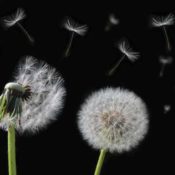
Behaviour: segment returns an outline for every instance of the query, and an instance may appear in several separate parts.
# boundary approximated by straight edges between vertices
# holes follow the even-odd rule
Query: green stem
[[[8,130],[8,161],[9,175],[14,175],[18,174],[16,172],[16,155],[15,140],[15,130],[14,126],[10,126]]]
[[[171,47],[169,39],[165,26],[163,26],[163,29],[166,41],[168,51],[171,51]]]
[[[74,32],[72,32],[68,45],[68,46],[65,53],[65,57],[68,57],[69,56],[72,43],[74,36]]]
[[[163,64],[161,68],[159,76],[162,77],[164,73],[165,68],[165,64]]]
[[[109,73],[108,71],[108,76],[114,75],[113,74],[115,71],[119,66],[121,62],[125,59],[125,55],[123,55],[120,59],[112,68],[113,69],[110,69]]]
[[[16,23],[18,26],[22,31],[23,33],[24,31],[24,33],[27,37],[31,43],[34,43],[34,40],[27,31],[20,23]]]
[[[96,167],[94,175],[100,175],[101,171],[104,161],[106,154],[106,150],[102,149],[101,149],[98,161]]]

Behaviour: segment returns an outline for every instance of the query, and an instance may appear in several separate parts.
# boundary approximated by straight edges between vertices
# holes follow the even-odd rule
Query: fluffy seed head
[[[3,22],[6,27],[10,27],[14,25],[18,22],[22,20],[26,17],[26,15],[23,9],[22,8],[18,8],[15,14],[13,14],[10,16],[5,17],[3,20]]]
[[[8,129],[9,125],[13,124],[20,133],[26,131],[34,133],[39,130],[45,127],[54,120],[56,119],[58,114],[63,106],[63,99],[65,95],[65,89],[63,86],[63,81],[62,77],[58,74],[56,70],[43,61],[39,61],[29,56],[22,60],[18,67],[18,69],[14,78],[14,82],[10,83],[6,85],[3,93],[0,98],[0,104],[3,108],[0,108],[1,115],[3,111],[3,116],[1,116],[0,124],[0,128]],[[11,111],[17,111],[13,117],[10,114],[3,110],[5,105],[7,107],[9,103],[13,105]],[[5,95],[10,89],[14,92],[9,95]],[[10,99],[9,101],[4,99]]]
[[[105,149],[111,152],[120,152],[127,151],[134,147],[138,145],[138,144],[144,137],[148,130],[148,115],[146,107],[143,101],[137,96],[132,92],[119,88],[106,88],[93,93],[85,102],[82,106],[78,114],[78,126],[83,137],[93,148],[98,149]]]
[[[67,19],[66,19],[64,23],[64,27],[68,30],[76,33],[82,36],[85,35],[88,29],[87,25],[81,25],[75,22],[70,18],[69,18]]]
[[[118,45],[119,50],[131,61],[133,61],[133,62],[138,59],[139,55],[139,53],[138,52],[134,52],[130,47],[127,41],[126,40],[122,40]]]
[[[151,22],[153,27],[160,27],[169,25],[173,25],[174,23],[174,19],[175,19],[173,14],[169,14],[166,16],[160,16],[154,17],[152,18],[152,22]]]

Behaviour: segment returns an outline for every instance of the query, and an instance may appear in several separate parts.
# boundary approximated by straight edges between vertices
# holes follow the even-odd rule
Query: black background
[[[98,156],[98,151],[92,149],[82,138],[77,127],[77,113],[81,104],[90,93],[101,88],[108,86],[118,87],[119,86],[132,90],[144,99],[148,107],[150,114],[150,127],[149,132],[145,140],[134,150],[128,153],[120,154],[108,154],[102,171],[102,175],[107,174],[113,175],[144,174],[158,173],[159,171],[169,174],[174,172],[173,164],[174,150],[174,95],[175,97],[174,68],[174,63],[166,68],[164,78],[159,78],[160,65],[158,59],[160,55],[174,57],[175,37],[175,26],[168,27],[168,33],[173,47],[172,51],[168,53],[165,47],[165,40],[161,29],[157,28],[151,28],[149,22],[152,14],[165,15],[170,12],[175,13],[174,7],[167,3],[161,4],[150,4],[122,2],[110,3],[109,1],[96,4],[88,2],[74,2],[30,1],[18,0],[14,1],[0,0],[0,15],[1,17],[14,13],[17,8],[21,7],[25,9],[27,16],[21,23],[35,39],[35,44],[31,45],[21,31],[16,27],[12,27],[5,31],[1,25],[0,30],[0,87],[1,91],[6,83],[12,79],[13,71],[20,58],[26,55],[31,55],[39,59],[43,59],[53,66],[57,68],[64,78],[67,91],[65,106],[57,121],[44,130],[32,136],[28,135],[21,135],[17,134],[17,155],[18,175],[37,174],[61,174],[92,175],[94,171],[95,166]],[[127,61],[123,62],[112,77],[107,77],[104,73],[120,58],[121,54],[118,49],[113,45],[122,38],[127,38],[133,48],[141,53],[140,59],[134,63]],[[64,59],[63,55],[69,39],[70,33],[60,26],[65,16],[70,16],[76,21],[89,26],[89,30],[86,36],[82,37],[77,35],[74,39],[70,57]],[[0,131],[0,175],[7,175],[7,155],[6,132]],[[110,13],[114,13],[120,20],[120,24],[108,32],[103,31]],[[163,112],[163,105],[170,104],[173,106],[170,112],[165,115]]]

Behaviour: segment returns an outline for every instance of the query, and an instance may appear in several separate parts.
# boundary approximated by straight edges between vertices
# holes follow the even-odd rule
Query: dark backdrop
[[[121,2],[111,3],[109,2],[96,4],[88,2],[73,2],[29,1],[18,0],[14,1],[0,0],[0,16],[2,17],[15,12],[16,8],[21,7],[26,10],[27,18],[21,22],[23,25],[35,39],[35,44],[31,45],[20,30],[15,27],[5,30],[0,26],[0,87],[1,91],[6,83],[12,79],[12,73],[20,58],[26,55],[31,55],[39,59],[43,59],[53,66],[57,68],[64,78],[67,91],[66,101],[64,109],[56,122],[52,124],[46,129],[33,136],[27,135],[21,136],[17,134],[17,155],[18,175],[37,174],[61,174],[92,175],[94,171],[95,166],[98,156],[98,151],[92,149],[82,138],[77,127],[77,112],[84,99],[92,92],[106,86],[111,86],[116,87],[120,86],[132,90],[144,99],[148,107],[150,114],[150,127],[149,132],[145,140],[140,144],[138,148],[130,152],[121,155],[115,154],[108,154],[102,171],[102,175],[108,174],[113,175],[126,175],[131,174],[136,175],[157,173],[160,171],[166,174],[173,174],[174,169],[172,164],[174,155],[174,98],[175,94],[174,77],[174,63],[165,69],[165,74],[163,78],[159,78],[160,65],[158,59],[160,55],[171,56],[174,58],[175,36],[175,26],[168,27],[168,32],[173,48],[171,52],[167,53],[165,46],[165,41],[161,29],[151,28],[149,24],[151,14],[163,15],[171,12],[175,12],[172,4],[151,4]],[[133,64],[128,61],[124,61],[112,77],[107,77],[104,73],[120,58],[121,54],[114,45],[123,37],[128,38],[131,46],[141,53],[140,59]],[[70,16],[81,23],[89,25],[89,31],[85,37],[76,36],[72,48],[70,57],[62,58],[69,38],[69,32],[61,27],[62,21],[65,16]],[[0,131],[0,175],[7,175],[7,155],[6,132]],[[108,32],[103,31],[110,13],[114,13],[120,20],[120,24]],[[165,115],[162,108],[166,104],[171,104],[172,108],[170,112]]]

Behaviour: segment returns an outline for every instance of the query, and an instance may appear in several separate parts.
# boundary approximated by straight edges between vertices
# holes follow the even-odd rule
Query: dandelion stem
[[[66,48],[65,56],[68,57],[69,55],[70,50],[74,36],[74,32],[72,32],[68,45],[67,50]]]
[[[9,171],[9,175],[16,175],[16,155],[15,140],[15,130],[14,126],[10,126],[8,130],[8,163]]]
[[[110,22],[108,22],[105,28],[105,31],[109,31],[111,29],[112,25]]]
[[[119,61],[111,68],[113,69],[110,69],[109,73],[108,71],[108,76],[111,76],[120,64],[125,58],[125,55],[123,55]]]
[[[169,39],[165,26],[163,26],[163,29],[166,41],[168,51],[172,50],[171,49],[171,47]]]
[[[102,149],[101,148],[99,158],[97,163],[94,175],[100,175],[101,171],[104,161],[106,154],[106,150]]]
[[[166,64],[162,64],[159,76],[162,77],[164,75],[165,65]]]
[[[27,31],[20,23],[16,23],[18,26],[27,37],[32,44],[34,41],[34,40]]]

